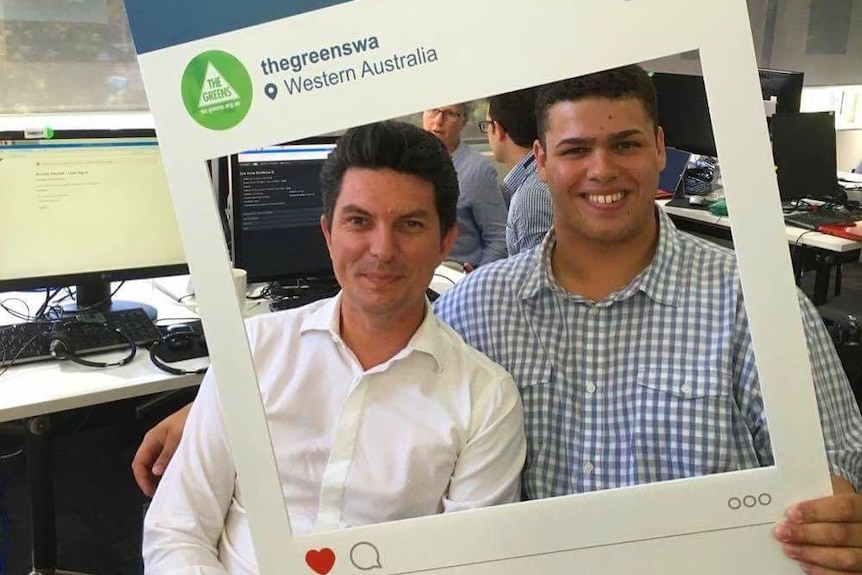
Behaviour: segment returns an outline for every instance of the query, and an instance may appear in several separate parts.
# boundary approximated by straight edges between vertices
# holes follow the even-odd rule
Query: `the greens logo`
[[[233,56],[223,51],[208,51],[200,54],[190,61],[183,74],[181,85],[183,102],[188,112],[197,123],[212,130],[224,130],[234,127],[244,119],[250,109],[253,92],[250,76],[240,61]]]

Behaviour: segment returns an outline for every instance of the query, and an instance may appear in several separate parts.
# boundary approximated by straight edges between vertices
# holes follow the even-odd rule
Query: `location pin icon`
[[[275,99],[278,93],[278,89],[275,83],[268,83],[264,89],[266,96],[273,100]]]

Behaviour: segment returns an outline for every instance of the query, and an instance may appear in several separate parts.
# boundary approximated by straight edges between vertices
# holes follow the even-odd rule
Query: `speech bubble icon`
[[[365,571],[382,568],[382,564],[380,558],[380,554],[376,546],[366,541],[354,544],[350,551],[350,559],[354,566],[358,569]]]
[[[274,100],[278,93],[278,89],[275,83],[268,83],[264,88],[265,93],[270,99]]]

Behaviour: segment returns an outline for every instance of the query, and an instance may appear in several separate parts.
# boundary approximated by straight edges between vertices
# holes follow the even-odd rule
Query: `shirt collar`
[[[524,183],[531,173],[536,172],[535,156],[531,150],[520,159],[503,179],[503,184],[507,191],[512,194]]]
[[[426,298],[425,309],[425,317],[404,348],[396,354],[390,361],[405,357],[414,351],[425,353],[432,357],[437,365],[437,371],[441,370],[444,363],[447,347],[441,328],[429,303]],[[301,334],[310,331],[328,331],[335,341],[341,340],[340,327],[340,310],[343,291],[336,296],[331,298],[305,318],[301,327]]]
[[[658,303],[678,306],[678,292],[682,267],[683,241],[681,234],[664,211],[656,207],[659,230],[659,238],[656,251],[650,264],[625,286],[614,292],[603,301],[610,303],[627,299],[640,291]],[[539,246],[530,252],[528,266],[527,278],[517,292],[522,299],[533,297],[544,289],[551,291],[564,291],[553,276],[551,258],[557,242],[555,231],[552,227]]]

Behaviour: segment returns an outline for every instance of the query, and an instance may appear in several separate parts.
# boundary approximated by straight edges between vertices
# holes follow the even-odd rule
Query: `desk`
[[[0,422],[26,418],[26,434],[25,445],[31,508],[33,573],[54,574],[56,562],[56,534],[54,510],[53,475],[50,445],[50,419],[47,414],[161,392],[199,384],[203,376],[197,375],[173,376],[158,369],[150,361],[146,350],[139,350],[134,360],[126,366],[108,369],[93,369],[68,362],[48,361],[13,366],[0,377]],[[127,282],[118,292],[117,298],[145,302],[156,307],[160,317],[189,318],[196,315],[153,289],[152,281]],[[31,310],[37,308],[43,295],[32,293],[18,294],[3,294],[2,299],[15,296],[36,305],[30,305]],[[17,321],[0,309],[0,325]]]
[[[810,266],[815,269],[815,283],[812,301],[815,305],[821,305],[827,301],[831,269],[841,264],[859,260],[862,243],[788,225],[785,227],[787,240],[792,249],[793,262],[795,275],[799,278],[803,270]],[[732,240],[731,221],[728,216],[717,216],[706,210],[684,208],[665,205],[670,201],[665,199],[655,201],[673,220],[679,229],[725,239]],[[840,284],[840,276],[835,285]]]

